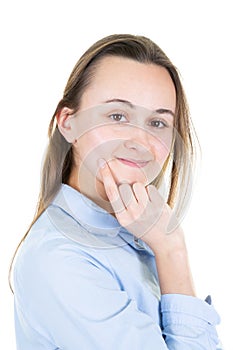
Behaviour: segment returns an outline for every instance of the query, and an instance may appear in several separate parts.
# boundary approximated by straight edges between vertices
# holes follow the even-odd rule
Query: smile
[[[148,161],[143,161],[128,159],[121,158],[117,158],[117,160],[118,160],[122,163],[131,167],[135,167],[140,168],[144,167],[150,162]]]

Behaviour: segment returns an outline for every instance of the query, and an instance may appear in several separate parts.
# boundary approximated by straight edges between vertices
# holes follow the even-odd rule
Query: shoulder
[[[38,219],[32,227],[20,249],[15,265],[15,275],[24,281],[24,286],[29,284],[33,286],[33,280],[36,285],[41,281],[50,280],[59,271],[68,272],[72,275],[72,269],[82,266],[82,270],[95,266],[109,271],[108,261],[105,255],[101,253],[96,242],[96,238],[88,232],[75,220],[60,209],[61,208],[51,207],[46,210]]]
[[[60,306],[67,311],[71,305],[72,309],[76,308],[80,311],[86,305],[85,303],[92,300],[92,296],[98,293],[101,287],[105,290],[114,289],[118,290],[119,287],[113,276],[112,270],[105,255],[101,254],[100,250],[90,248],[68,238],[49,222],[50,220],[45,212],[32,228],[24,244],[16,261],[14,269],[14,288],[16,304],[23,310],[25,317],[34,322],[35,318],[44,319],[43,313],[47,314],[47,310],[51,310],[50,315],[60,312]]]

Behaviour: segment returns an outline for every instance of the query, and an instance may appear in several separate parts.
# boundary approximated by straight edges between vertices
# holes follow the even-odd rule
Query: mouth
[[[124,164],[125,165],[132,167],[134,167],[141,168],[146,166],[149,162],[149,161],[132,160],[132,159],[117,158],[117,160]]]

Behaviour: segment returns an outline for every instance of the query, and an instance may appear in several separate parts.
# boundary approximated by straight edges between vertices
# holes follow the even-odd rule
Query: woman
[[[145,37],[129,35],[112,35],[97,42],[81,57],[70,76],[62,99],[59,103],[49,126],[49,143],[43,167],[41,189],[36,215],[26,235],[16,261],[14,271],[15,317],[17,348],[22,349],[134,349],[217,349],[218,337],[215,328],[219,318],[210,301],[202,301],[196,297],[188,260],[187,250],[180,220],[189,196],[194,154],[194,144],[186,100],[177,71],[174,66],[158,46]]]

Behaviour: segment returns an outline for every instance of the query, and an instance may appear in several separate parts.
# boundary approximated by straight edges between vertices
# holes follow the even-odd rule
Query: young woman
[[[180,220],[189,196],[195,150],[187,104],[177,70],[161,49],[148,38],[124,34],[109,36],[95,43],[78,61],[68,81],[63,98],[59,103],[49,126],[49,143],[43,167],[41,189],[36,215],[22,242],[14,268],[15,321],[17,348],[24,350],[61,349],[65,350],[83,349],[156,350],[171,349],[218,349],[218,338],[215,328],[219,318],[208,297],[205,302],[196,296],[188,261],[188,256]]]

